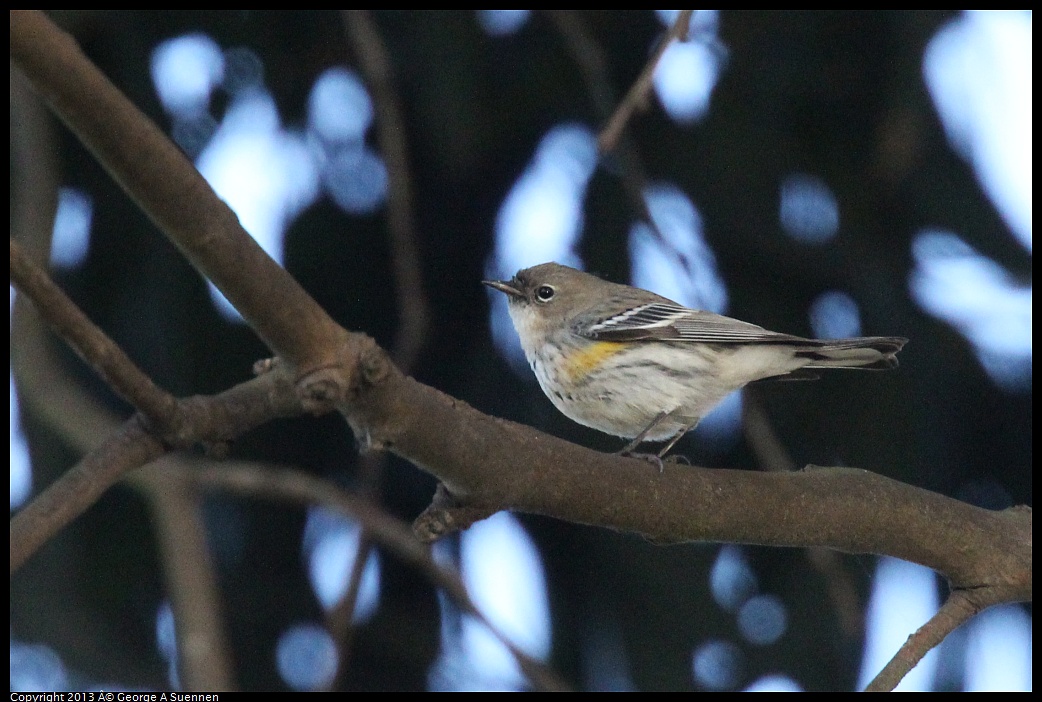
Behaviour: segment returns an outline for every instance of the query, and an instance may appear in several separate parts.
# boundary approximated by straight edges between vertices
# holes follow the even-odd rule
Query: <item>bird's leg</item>
[[[628,444],[624,448],[617,452],[617,455],[622,455],[624,456],[632,454],[633,450],[639,446],[645,439],[649,433],[665,419],[669,416],[670,412],[663,411],[656,415],[649,425],[642,431]]]
[[[661,459],[685,434],[693,429],[698,423],[699,419],[696,419],[695,421],[689,424],[676,434],[657,455]]]

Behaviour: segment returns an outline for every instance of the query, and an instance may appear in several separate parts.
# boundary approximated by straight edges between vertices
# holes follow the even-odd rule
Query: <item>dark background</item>
[[[924,46],[953,14],[942,12],[835,12],[722,12],[719,36],[729,55],[705,120],[693,126],[676,126],[655,102],[631,121],[628,133],[650,179],[673,182],[695,201],[730,297],[729,314],[781,331],[809,335],[806,306],[826,289],[843,288],[860,302],[864,333],[908,336],[897,373],[830,376],[817,383],[762,385],[753,391],[796,464],[843,462],[992,508],[1031,502],[1031,392],[1001,391],[985,374],[964,336],[921,310],[908,294],[912,236],[925,227],[947,228],[1022,279],[1030,281],[1031,258],[1009,232],[965,161],[951,151],[921,77]],[[424,290],[430,302],[432,321],[414,377],[492,414],[513,419],[602,450],[615,450],[618,442],[558,417],[530,377],[512,374],[491,343],[483,278],[498,210],[546,130],[567,120],[602,126],[587,84],[553,23],[537,12],[515,36],[490,38],[469,12],[379,12],[374,15],[390,55],[405,117]],[[61,183],[84,189],[95,200],[91,247],[84,265],[59,277],[64,288],[160,385],[178,395],[214,393],[248,378],[250,365],[268,352],[247,327],[227,323],[214,311],[204,283],[66,130],[55,129]],[[583,686],[582,643],[592,629],[618,626],[634,683],[641,689],[691,689],[690,651],[706,638],[736,639],[734,618],[714,604],[706,583],[717,545],[653,546],[631,535],[522,515],[544,558],[553,625],[552,666],[576,686]],[[12,637],[52,646],[85,683],[166,687],[167,671],[155,645],[155,610],[166,595],[145,503],[132,489],[117,487],[36,556],[11,582]],[[314,77],[331,65],[358,65],[335,12],[139,12],[55,13],[102,70],[165,131],[170,127],[148,75],[154,45],[190,31],[204,31],[224,49],[244,45],[259,54],[284,124],[301,124]],[[304,512],[297,507],[214,496],[206,504],[237,672],[244,689],[283,687],[273,663],[274,638],[291,623],[323,618],[299,555]],[[372,216],[348,216],[324,197],[290,225],[284,265],[337,321],[391,348],[397,321],[385,207]],[[807,689],[853,689],[861,660],[862,631],[843,627],[824,578],[801,550],[751,548],[746,552],[763,590],[780,596],[789,609],[789,632],[766,648],[744,644],[740,687],[769,672],[787,673]],[[422,576],[386,556],[380,610],[354,637],[352,659],[338,684],[347,689],[423,689],[440,641],[435,592]],[[352,488],[359,462],[350,431],[337,415],[272,423],[234,442],[232,456],[288,464]],[[625,194],[617,164],[609,160],[596,173],[587,194],[581,253],[588,268],[617,281],[628,280],[627,231],[637,216]],[[662,26],[649,11],[578,13],[603,50],[613,90],[621,97],[637,77]],[[816,173],[840,202],[840,235],[825,245],[809,247],[783,235],[778,222],[779,183],[791,172]],[[385,509],[411,520],[428,504],[436,482],[413,466],[391,458],[381,480]],[[43,421],[27,412],[22,419],[32,448],[37,491],[78,458]],[[755,469],[759,466],[744,440],[724,454],[707,452],[688,436],[680,450],[701,465]],[[863,603],[869,591],[873,557],[841,556],[841,571]],[[128,412],[70,356],[69,365],[108,407]],[[218,121],[224,106],[218,91],[211,106]],[[230,523],[237,539],[223,544]]]

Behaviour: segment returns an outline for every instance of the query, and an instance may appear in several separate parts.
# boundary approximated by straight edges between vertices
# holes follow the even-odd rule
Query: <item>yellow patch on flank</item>
[[[608,358],[624,350],[627,344],[620,342],[597,341],[588,345],[585,349],[573,351],[564,359],[563,368],[572,381],[579,381],[590,372],[596,368]]]

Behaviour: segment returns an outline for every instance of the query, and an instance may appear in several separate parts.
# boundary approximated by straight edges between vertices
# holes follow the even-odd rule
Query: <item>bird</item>
[[[618,453],[630,456],[645,441],[666,443],[655,456],[659,460],[724,397],[751,382],[766,379],[812,379],[816,370],[832,368],[882,370],[898,367],[896,355],[908,341],[901,337],[863,337],[839,339],[812,339],[771,331],[757,325],[702,310],[689,308],[648,290],[611,282],[553,261],[520,270],[511,280],[484,280],[482,284],[506,294],[510,318],[541,389],[559,411],[579,424],[631,441]]]

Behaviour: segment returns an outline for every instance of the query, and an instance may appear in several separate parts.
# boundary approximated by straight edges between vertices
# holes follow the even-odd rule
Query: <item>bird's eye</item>
[[[555,293],[554,288],[548,285],[540,285],[536,291],[536,297],[538,301],[544,303],[550,301],[553,297]]]

